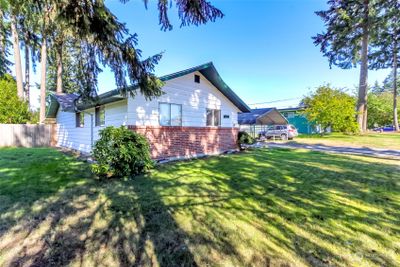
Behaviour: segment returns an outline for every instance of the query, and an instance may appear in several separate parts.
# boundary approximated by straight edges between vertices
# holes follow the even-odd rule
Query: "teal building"
[[[294,107],[296,108],[292,108],[278,109],[281,114],[288,120],[288,122],[296,127],[298,131],[298,133],[305,134],[309,134],[318,133],[320,129],[319,130],[320,127],[314,123],[309,121],[303,113],[304,109],[304,107]]]

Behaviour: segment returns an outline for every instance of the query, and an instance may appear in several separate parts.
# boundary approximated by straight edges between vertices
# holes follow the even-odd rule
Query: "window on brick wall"
[[[181,126],[182,124],[182,105],[177,104],[165,103],[160,103],[159,106],[159,121],[160,125],[165,126]]]
[[[221,126],[221,110],[217,109],[207,109],[206,112],[207,119],[206,124],[208,126]]]

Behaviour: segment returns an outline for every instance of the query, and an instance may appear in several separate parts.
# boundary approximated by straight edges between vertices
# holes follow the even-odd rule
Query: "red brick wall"
[[[168,158],[173,157],[188,157],[203,154],[214,154],[233,149],[237,149],[237,142],[238,128],[212,127],[191,127],[169,126],[136,126],[130,125],[128,128],[139,133],[144,135],[148,139],[151,146],[151,154],[154,159]]]

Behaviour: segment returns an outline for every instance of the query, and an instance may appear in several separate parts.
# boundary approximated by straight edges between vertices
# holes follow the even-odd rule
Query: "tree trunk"
[[[398,113],[397,106],[397,89],[398,91],[397,84],[397,51],[395,47],[395,50],[393,56],[394,56],[393,61],[393,122],[396,131],[399,131]],[[397,46],[397,42],[395,39],[395,46],[396,48]]]
[[[368,127],[368,111],[367,100],[365,100],[365,104],[366,103],[364,106],[363,119],[363,132],[366,132]],[[366,94],[367,96],[367,91]]]
[[[45,118],[46,104],[46,68],[47,54],[47,50],[46,37],[44,36],[42,41],[41,52],[41,74],[40,95],[40,123],[44,123]]]
[[[25,100],[29,102],[27,103],[30,103],[30,62],[29,58],[30,54],[30,51],[27,39],[23,42],[25,42],[25,53],[24,51],[25,57],[25,89],[24,87],[25,95]]]
[[[359,87],[357,109],[357,121],[361,132],[365,132],[367,128],[367,91],[368,69],[368,45],[369,39],[368,22],[369,4],[369,0],[364,0],[364,22],[362,27],[363,33],[362,39],[361,58],[360,74]]]
[[[21,58],[19,44],[19,39],[17,30],[16,25],[16,20],[15,15],[11,15],[11,26],[12,40],[14,52],[15,66],[15,71],[17,86],[17,93],[19,98],[23,100],[23,88],[22,73]]]
[[[4,59],[6,58],[5,53],[5,48],[4,39],[5,39],[3,35],[3,25],[4,15],[2,10],[0,8],[0,59]]]
[[[63,92],[62,85],[63,64],[62,61],[62,47],[63,47],[62,43],[61,43],[57,45],[56,52],[57,76],[56,93],[59,94]]]

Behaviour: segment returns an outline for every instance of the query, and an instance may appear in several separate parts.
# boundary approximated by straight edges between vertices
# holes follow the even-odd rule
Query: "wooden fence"
[[[46,146],[50,146],[54,145],[54,133],[55,125],[49,124],[36,125],[22,124],[0,124],[0,147],[9,146],[35,147]]]

